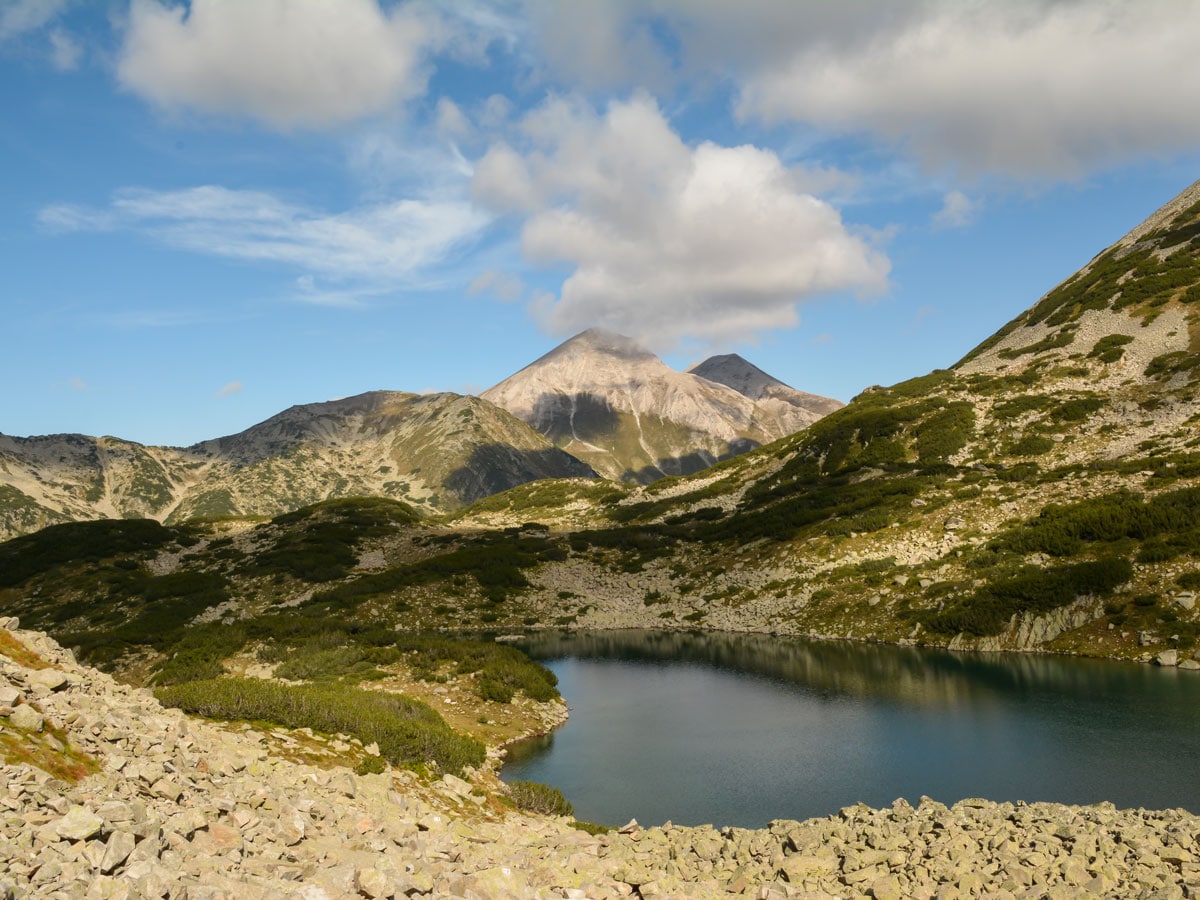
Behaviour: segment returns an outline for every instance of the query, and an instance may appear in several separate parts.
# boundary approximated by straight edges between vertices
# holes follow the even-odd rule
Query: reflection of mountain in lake
[[[1184,673],[1103,661],[1021,654],[954,653],[926,648],[816,641],[763,635],[682,632],[613,631],[584,633],[551,633],[531,636],[520,643],[522,649],[541,660],[569,657],[670,663],[683,662],[742,672],[783,682],[824,695],[887,699],[918,707],[935,708],[970,704],[980,706],[1002,698],[1010,702],[1021,694],[1051,706],[1055,694],[1094,698],[1098,704],[1129,694],[1138,681],[1154,681],[1153,688],[1143,694],[1156,705],[1200,704],[1200,678]]]

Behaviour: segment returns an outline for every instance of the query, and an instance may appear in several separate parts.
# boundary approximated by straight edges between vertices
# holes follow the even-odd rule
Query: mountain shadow
[[[535,403],[529,423],[556,445],[578,440],[588,443],[604,442],[609,444],[621,425],[621,417],[602,395],[584,392],[569,394],[550,392],[541,394]]]
[[[721,462],[758,448],[762,444],[749,439],[737,439],[731,442],[727,451],[716,457],[702,450],[679,456],[660,458],[652,466],[645,466],[639,469],[627,469],[621,476],[621,480],[627,483],[646,485],[664,477],[694,474]]]
[[[554,448],[531,450],[521,450],[505,444],[493,443],[475,448],[464,465],[450,473],[444,483],[446,488],[458,496],[465,505],[528,482],[548,478],[598,478],[597,473],[589,466],[564,451]]]

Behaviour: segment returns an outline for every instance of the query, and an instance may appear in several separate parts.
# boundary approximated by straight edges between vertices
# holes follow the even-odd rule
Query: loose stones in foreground
[[[0,724],[5,735],[46,742],[51,728],[100,762],[100,770],[73,786],[25,763],[0,767],[0,896],[87,898],[390,898],[429,897],[495,898],[744,897],[770,898],[1129,897],[1200,897],[1200,820],[1186,812],[963,801],[949,808],[924,797],[916,808],[899,799],[891,808],[850,807],[827,819],[773,822],[766,830],[629,826],[597,837],[573,829],[568,820],[518,815],[497,802],[498,783],[491,772],[428,781],[398,770],[363,776],[288,762],[272,753],[267,736],[240,726],[220,728],[163,708],[149,695],[82,666],[43,635],[19,631],[18,637],[52,666],[32,671],[0,656]]]

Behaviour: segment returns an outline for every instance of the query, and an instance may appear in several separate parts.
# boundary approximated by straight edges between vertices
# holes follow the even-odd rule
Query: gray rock
[[[27,680],[32,688],[42,692],[49,693],[61,690],[67,686],[68,678],[63,672],[53,668],[36,670],[27,676]]]
[[[108,874],[126,861],[136,846],[136,840],[133,834],[125,831],[114,831],[110,836],[105,848],[99,867],[103,874]]]
[[[54,829],[56,834],[65,839],[75,841],[82,841],[87,840],[99,834],[103,826],[103,820],[90,810],[82,806],[74,806],[59,820]]]
[[[44,716],[28,704],[22,704],[16,708],[9,717],[9,721],[16,727],[26,731],[41,732],[44,727]]]
[[[1158,654],[1155,660],[1158,665],[1164,667],[1173,667],[1178,665],[1178,652],[1172,649],[1162,651]]]
[[[15,707],[22,697],[22,693],[5,679],[0,678],[0,706],[9,707]]]

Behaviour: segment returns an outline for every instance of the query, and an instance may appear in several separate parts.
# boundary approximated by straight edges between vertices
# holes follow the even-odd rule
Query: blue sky
[[[0,431],[17,435],[78,432],[177,446],[241,430],[289,406],[376,390],[481,392],[579,330],[596,325],[632,335],[681,369],[715,352],[738,352],[792,386],[846,400],[870,384],[888,384],[949,365],[1200,175],[1200,81],[1189,76],[1200,39],[1200,4],[1189,0],[895,0],[885,5],[799,0],[518,0],[382,3],[371,0],[194,0],[190,3],[0,0],[0,250],[4,335]]]

